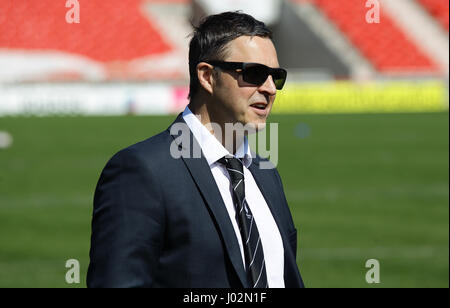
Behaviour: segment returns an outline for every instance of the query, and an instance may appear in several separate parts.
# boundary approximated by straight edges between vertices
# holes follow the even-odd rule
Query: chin
[[[249,134],[253,134],[261,131],[265,129],[266,125],[266,121],[262,122],[254,121],[256,122],[250,122],[246,124],[246,130],[247,130]]]

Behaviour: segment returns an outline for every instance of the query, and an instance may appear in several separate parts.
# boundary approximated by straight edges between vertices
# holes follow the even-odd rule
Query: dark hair
[[[197,75],[197,64],[203,61],[216,60],[224,60],[227,50],[227,44],[233,40],[241,36],[253,36],[266,37],[272,39],[272,32],[266,27],[264,23],[257,20],[250,15],[238,12],[226,12],[215,15],[211,15],[202,20],[199,26],[194,28],[193,36],[190,42],[189,49],[189,63],[190,85],[190,90],[188,98],[192,98],[197,93],[199,86],[199,81]]]

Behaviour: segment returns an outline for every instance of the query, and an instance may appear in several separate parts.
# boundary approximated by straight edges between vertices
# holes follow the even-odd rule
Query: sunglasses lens
[[[243,74],[243,81],[256,85],[260,85],[264,83],[267,79],[269,75],[270,68],[263,65],[259,65],[255,64],[257,65],[248,66],[244,69]],[[274,82],[277,90],[281,90],[283,88],[286,78],[287,72],[283,69],[272,69],[270,73],[271,73]]]
[[[278,69],[273,72],[272,77],[274,81],[275,85],[278,90],[281,90],[283,87],[286,80],[287,74],[288,73],[284,70],[282,69]]]
[[[263,83],[267,79],[268,75],[268,71],[267,68],[262,65],[257,65],[253,66],[250,66],[245,68],[243,72],[243,80],[247,82],[255,85],[259,85]]]

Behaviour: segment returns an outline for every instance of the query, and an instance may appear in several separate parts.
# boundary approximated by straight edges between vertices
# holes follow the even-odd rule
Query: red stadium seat
[[[447,0],[418,0],[427,11],[441,24],[443,28],[449,31],[449,1]]]

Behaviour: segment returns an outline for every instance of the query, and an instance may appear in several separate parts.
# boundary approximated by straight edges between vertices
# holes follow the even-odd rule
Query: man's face
[[[261,131],[265,126],[266,120],[271,110],[276,94],[276,87],[270,75],[262,85],[254,85],[243,81],[242,74],[234,71],[223,70],[216,67],[217,72],[213,89],[213,105],[210,110],[214,122],[222,123],[240,123],[244,125],[250,124],[251,127]],[[274,68],[279,67],[276,50],[272,42],[269,38],[242,36],[229,43],[227,56],[223,61],[232,62],[251,62],[263,64]],[[257,103],[266,103],[265,109],[259,109],[253,106],[251,106]]]

